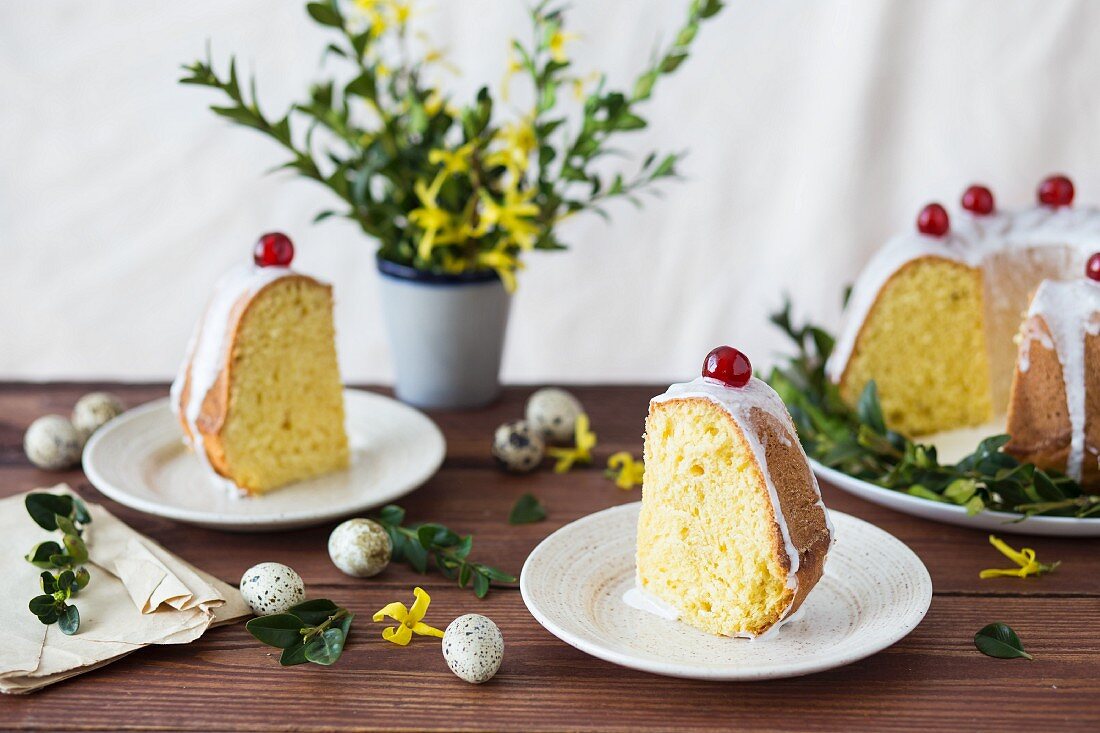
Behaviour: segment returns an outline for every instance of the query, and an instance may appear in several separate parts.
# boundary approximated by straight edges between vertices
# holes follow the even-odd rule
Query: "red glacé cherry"
[[[1094,281],[1100,282],[1100,252],[1099,252],[1092,255],[1087,262],[1086,269],[1086,277]]]
[[[705,359],[702,370],[702,376],[720,381],[729,386],[737,388],[744,387],[752,376],[752,367],[747,357],[741,351],[729,346],[719,346],[711,351]]]
[[[1043,180],[1039,186],[1037,193],[1039,202],[1046,206],[1057,208],[1071,205],[1074,197],[1074,187],[1072,181],[1064,175],[1053,175]]]
[[[931,236],[940,237],[946,235],[949,230],[949,219],[948,214],[942,205],[935,203],[930,203],[921,210],[917,220],[917,227],[920,233]]]
[[[294,247],[289,237],[279,232],[270,232],[262,235],[254,246],[254,263],[260,267],[277,266],[284,267],[289,266],[294,256]]]
[[[992,213],[994,209],[994,198],[989,188],[981,185],[971,185],[964,193],[961,202],[963,208],[977,215],[988,215]]]

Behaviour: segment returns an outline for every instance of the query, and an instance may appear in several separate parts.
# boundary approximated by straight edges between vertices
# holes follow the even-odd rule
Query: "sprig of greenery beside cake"
[[[530,43],[513,41],[506,79],[518,74],[529,77],[531,105],[506,123],[493,118],[498,104],[486,86],[466,105],[456,107],[438,81],[443,56],[409,28],[410,4],[393,0],[360,0],[354,4],[328,0],[306,4],[310,18],[337,35],[324,51],[351,66],[351,81],[326,80],[312,86],[308,98],[275,117],[261,111],[253,83],[245,90],[232,58],[226,76],[218,76],[210,59],[190,64],[182,83],[216,88],[227,97],[228,104],[210,108],[217,114],[267,135],[292,155],[282,167],[328,187],[339,199],[342,207],[319,212],[316,221],[338,215],[352,220],[379,243],[380,258],[432,272],[455,273],[493,269],[511,290],[524,251],[565,249],[554,231],[559,221],[586,210],[607,216],[603,205],[621,197],[640,205],[637,195],[661,180],[674,177],[682,153],[648,153],[635,171],[607,171],[601,160],[617,153],[610,140],[648,126],[638,108],[651,97],[658,78],[676,71],[686,59],[701,24],[721,10],[720,0],[690,0],[686,21],[640,73],[629,91],[610,89],[603,73],[590,80],[574,71],[565,47],[576,35],[565,31],[564,8],[544,1],[532,7],[533,34]],[[577,100],[576,110],[566,108],[570,89]],[[500,99],[508,100],[507,80]]]
[[[822,464],[871,483],[925,499],[965,506],[972,515],[987,509],[1020,514],[1020,519],[1036,515],[1087,517],[1100,515],[1100,496],[1083,492],[1079,484],[1066,476],[1021,462],[1000,450],[1010,438],[1006,435],[994,435],[982,441],[974,452],[954,465],[941,465],[934,446],[920,444],[886,428],[874,381],[867,383],[854,409],[845,403],[837,387],[825,374],[825,363],[834,348],[834,337],[819,326],[793,324],[790,303],[770,318],[794,343],[797,353],[772,371],[768,381],[788,406],[807,454]]]

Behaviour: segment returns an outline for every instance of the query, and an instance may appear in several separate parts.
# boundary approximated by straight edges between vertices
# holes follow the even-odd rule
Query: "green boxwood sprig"
[[[446,577],[457,580],[459,586],[463,588],[471,585],[477,597],[482,598],[487,595],[493,582],[504,583],[515,583],[517,578],[493,567],[468,560],[473,542],[473,535],[461,536],[440,524],[428,523],[403,526],[406,511],[399,506],[389,505],[381,510],[375,519],[387,531],[393,547],[392,560],[404,561],[420,573],[426,573],[431,563]]]
[[[254,618],[246,623],[246,628],[255,638],[268,645],[282,649],[280,660],[281,666],[291,666],[309,662],[328,667],[338,660],[342,653],[354,616],[347,608],[339,607],[329,599],[314,599],[295,605],[283,613]]]
[[[88,551],[82,535],[83,528],[92,521],[86,506],[75,495],[35,492],[27,495],[25,506],[32,519],[43,529],[62,532],[61,544],[51,539],[38,544],[24,557],[28,562],[44,570],[39,577],[42,594],[33,597],[28,605],[30,611],[45,625],[57,623],[62,632],[68,635],[74,634],[79,630],[80,621],[79,610],[68,602],[90,582],[90,572],[83,566],[89,559]]]
[[[772,371],[767,380],[787,405],[807,454],[822,464],[871,483],[928,500],[964,506],[971,515],[987,509],[1019,514],[1019,521],[1034,515],[1088,517],[1100,514],[1100,495],[1086,494],[1074,479],[1020,461],[1001,450],[1008,440],[1008,435],[992,436],[980,442],[974,452],[952,466],[939,463],[935,446],[919,444],[886,427],[874,382],[869,382],[853,410],[841,399],[838,388],[825,375],[825,363],[834,348],[834,338],[815,324],[796,327],[791,320],[791,303],[770,318],[794,343],[797,353]]]

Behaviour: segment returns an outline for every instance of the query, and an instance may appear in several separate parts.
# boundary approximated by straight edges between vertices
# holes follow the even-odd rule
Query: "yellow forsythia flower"
[[[580,413],[576,419],[574,448],[560,448],[552,447],[547,449],[547,454],[557,459],[554,468],[555,473],[563,473],[568,471],[576,464],[590,464],[592,460],[591,451],[597,444],[597,435],[590,430],[589,417],[584,413]]]
[[[568,60],[565,50],[566,44],[580,37],[577,34],[565,32],[558,30],[551,35],[548,46],[551,57],[555,62],[563,63]]]
[[[443,149],[434,149],[429,152],[429,162],[434,165],[442,164],[445,171],[450,175],[456,175],[470,171],[470,158],[475,146],[475,142],[469,142],[452,151]],[[425,110],[429,111],[427,102],[433,101],[430,96],[425,105]],[[435,111],[442,106],[441,100]]]
[[[1046,564],[1038,562],[1036,558],[1036,552],[1030,548],[1024,548],[1018,552],[996,537],[990,534],[989,541],[997,550],[1017,564],[1020,568],[1000,569],[987,569],[980,572],[979,577],[983,579],[996,577],[1011,576],[1023,578],[1032,575],[1039,575],[1043,573],[1052,571],[1061,563]]]
[[[629,452],[623,451],[611,455],[608,460],[606,475],[614,479],[616,484],[620,489],[629,490],[642,484],[644,473],[644,463],[640,460],[636,461]]]
[[[404,604],[397,602],[390,603],[373,615],[373,621],[378,622],[383,621],[387,617],[398,622],[398,626],[385,628],[382,633],[383,639],[401,646],[406,646],[412,638],[413,634],[431,636],[440,638],[444,637],[444,632],[422,622],[431,601],[429,594],[419,587],[414,587],[415,600],[411,608],[407,608]]]

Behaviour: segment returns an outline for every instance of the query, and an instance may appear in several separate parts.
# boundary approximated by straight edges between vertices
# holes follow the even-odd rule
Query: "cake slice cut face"
[[[738,389],[706,377],[676,386],[652,401],[646,423],[643,498],[638,528],[637,573],[638,589],[675,609],[684,623],[716,635],[757,637],[777,628],[797,610],[822,574],[832,534],[818,488],[784,406],[771,387],[754,378]]]
[[[215,472],[246,493],[257,494],[297,481],[344,468],[350,460],[344,424],[343,390],[336,359],[331,286],[283,268],[252,268],[229,275],[222,281],[193,342],[190,353],[173,390],[185,433],[202,460]]]

